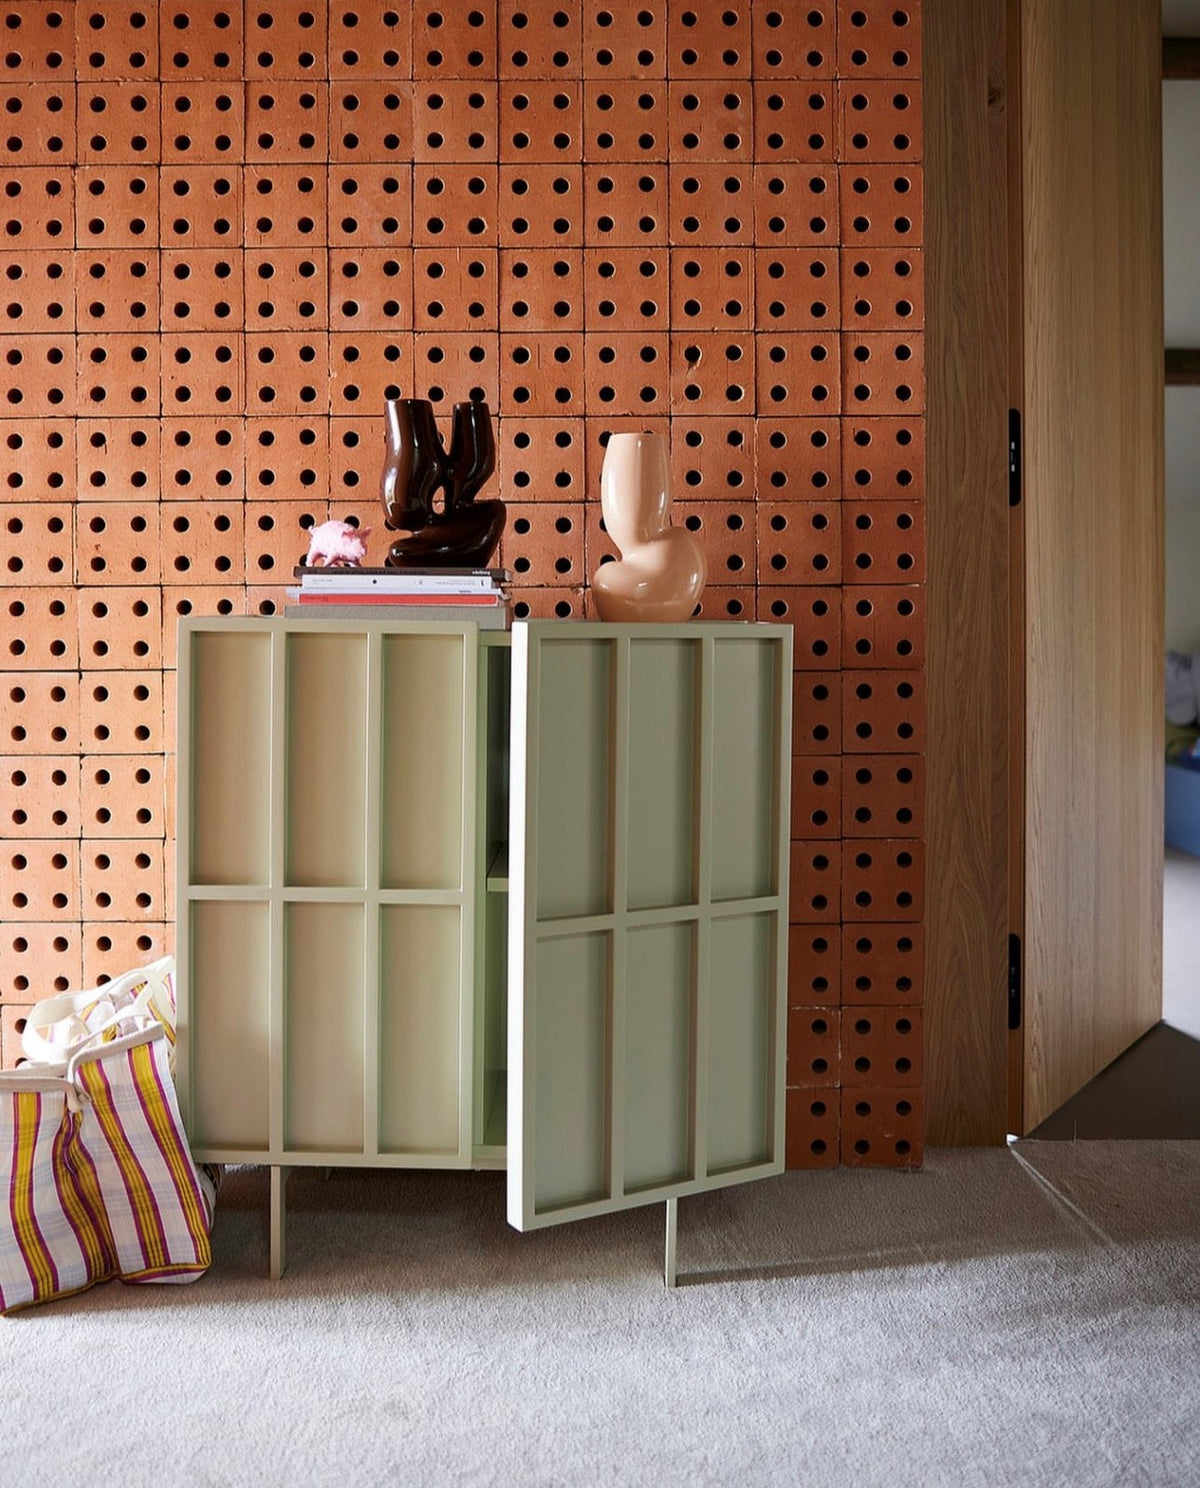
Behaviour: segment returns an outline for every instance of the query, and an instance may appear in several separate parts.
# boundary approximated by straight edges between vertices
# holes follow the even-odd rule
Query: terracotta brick
[[[670,457],[676,497],[702,501],[750,501],[755,494],[754,421],[747,417],[692,417],[676,414],[671,423]]]
[[[410,165],[396,162],[380,163],[361,162],[350,165],[331,164],[327,174],[327,204],[330,246],[406,246],[411,242],[412,218],[413,171]]]
[[[800,924],[836,924],[840,919],[840,899],[842,847],[840,841],[792,841],[791,846],[791,864],[789,894],[789,921]]]
[[[161,754],[85,756],[80,762],[81,790],[81,820],[84,836],[94,838],[144,838],[163,831],[165,814],[164,763]]]
[[[866,668],[893,667],[908,669],[923,666],[925,643],[925,617],[924,594],[920,587],[876,586],[871,588],[847,587],[842,592],[843,616],[843,653],[845,666]]]
[[[77,253],[75,260],[76,319],[81,333],[93,330],[138,331],[145,332],[157,329],[159,321],[159,266],[157,253],[140,249],[115,249],[98,252]]]
[[[776,332],[826,330],[839,325],[839,260],[836,250],[784,248],[758,254],[755,261],[756,293],[759,327]]]
[[[841,1093],[842,1161],[848,1166],[877,1166],[903,1168],[921,1167],[923,1155],[924,1105],[922,1093],[911,1087],[897,1085],[891,1088],[843,1089]]]
[[[0,658],[5,666],[60,671],[75,671],[79,667],[78,602],[76,593],[57,582],[51,587],[10,587],[6,584],[0,600],[0,613],[3,617],[3,638],[0,642]]]
[[[345,415],[356,414],[360,408],[375,411],[381,409],[383,396],[404,396],[403,389],[412,385],[413,355],[413,337],[407,334],[389,335],[385,333],[335,333],[329,340],[329,396],[332,412]],[[268,356],[272,353],[271,338],[264,338],[262,352]],[[315,376],[313,387],[319,391]],[[315,340],[310,345],[316,350]]]
[[[326,253],[308,248],[270,248],[250,250],[244,254],[245,328],[249,331],[307,331],[329,325],[330,306]],[[397,326],[403,325],[407,316],[398,312]]]
[[[68,79],[52,82],[19,82],[7,80],[0,84],[0,114],[4,115],[7,163],[20,166],[73,161],[76,157],[76,122],[74,112],[74,89]]]
[[[833,753],[841,749],[842,739],[841,714],[841,674],[806,671],[795,673],[793,679],[793,716],[792,747],[794,755],[809,755]]]
[[[754,176],[748,166],[739,169],[711,162],[673,163],[668,172],[670,242],[675,248],[748,246],[754,243],[755,221]]]
[[[754,78],[833,78],[836,67],[837,7],[833,0],[823,0],[794,11],[777,0],[750,0],[752,17],[753,71]]]
[[[846,504],[842,510],[846,572],[856,578],[882,583],[920,584],[925,578],[925,525],[923,504],[918,501],[893,502],[865,501]]]
[[[173,587],[163,592],[158,612],[159,632],[163,667],[169,672],[175,668],[177,660],[178,628],[179,619],[189,615],[206,616],[225,616],[251,613],[247,590],[240,585],[223,587],[219,586]]]
[[[75,317],[71,253],[50,249],[34,250],[24,249],[19,251],[0,250],[0,314],[9,328],[31,333],[68,332],[74,329]]]
[[[243,32],[240,8],[228,0],[169,0],[159,8],[160,65],[164,77],[172,76],[193,79],[206,79],[223,76],[236,76],[240,70],[243,52],[242,38]]]
[[[845,842],[843,853],[841,918],[845,921],[920,922],[924,911],[924,846],[920,841],[863,839]]]
[[[738,0],[718,7],[668,7],[668,70],[672,78],[701,79],[749,78],[754,54],[751,43],[751,8],[749,0]]]
[[[513,610],[514,616],[519,619],[552,619],[597,618],[585,610],[585,596],[591,592],[578,586],[513,587]]]
[[[245,486],[247,498],[268,498],[272,501],[311,501],[315,495],[328,493],[331,443],[327,422],[322,418],[253,419],[245,427]]]
[[[754,200],[753,221],[754,240],[761,245],[771,248],[836,246],[838,231],[838,175],[829,165],[781,164],[754,166],[753,177]]]
[[[610,4],[597,7],[585,4],[583,19],[583,52],[585,76],[592,78],[665,78],[667,73],[667,39],[666,10],[665,6],[625,8]]]
[[[671,347],[671,410],[677,414],[734,416],[755,408],[755,336],[745,331],[724,332],[698,332],[674,340]]]
[[[584,507],[582,503],[560,503],[543,502],[535,504],[508,503],[507,520],[499,551],[500,565],[511,570],[515,585],[564,588],[582,585],[584,578]]]
[[[925,769],[922,757],[914,755],[873,755],[847,758],[845,770],[843,835],[848,838],[885,835],[891,838],[924,836]]]
[[[70,164],[55,166],[11,166],[6,163],[3,196],[0,200],[0,231],[7,246],[25,249],[50,248],[71,243],[75,203],[74,179]]]
[[[840,81],[837,85],[841,159],[852,163],[860,161],[871,163],[916,162],[922,158],[922,85],[915,81],[889,81]]]
[[[298,6],[291,0],[257,0],[253,7],[247,7],[244,23],[244,67],[247,78],[322,79],[327,71],[328,41],[328,0],[305,0]]]
[[[57,586],[69,581],[72,571],[72,511],[69,505],[58,503],[41,503],[34,505],[0,503],[0,570],[11,584]]]
[[[245,157],[248,164],[299,163],[323,167],[329,156],[330,134],[329,89],[308,81],[297,82],[270,78],[245,84]],[[401,129],[406,142],[409,130],[389,118],[388,124]]]
[[[240,417],[209,416],[189,419],[169,418],[161,422],[161,495],[163,500],[234,499],[243,491],[245,459],[244,425]]]
[[[837,413],[840,407],[839,339],[834,333],[782,333],[755,336],[759,401],[761,406],[780,415],[812,416]]]
[[[131,164],[151,168],[161,159],[159,88],[156,82],[138,80],[80,84],[76,96],[76,134],[78,155],[81,163],[105,165]]]
[[[6,1004],[12,1002],[26,1007],[58,993],[83,987],[80,925],[66,922],[23,922],[0,926],[0,996]]]
[[[4,6],[6,68],[13,77],[24,82],[52,81],[72,78],[75,58],[75,35],[71,10],[65,7],[15,5],[11,1]]]
[[[842,837],[842,762],[839,756],[792,756],[791,834],[794,839],[815,839],[838,838]]]
[[[714,585],[708,584],[702,592],[693,618],[714,621],[748,621],[754,617],[755,590],[749,586]]]
[[[23,1055],[21,1038],[32,1004],[6,1003],[0,1009],[0,1066],[7,1070],[16,1068],[26,1062]]]
[[[824,672],[840,667],[842,662],[841,609],[841,591],[806,587],[760,587],[757,591],[757,618],[762,621],[780,622],[789,620],[794,628],[793,662],[796,670]]]
[[[244,158],[244,94],[241,82],[223,81],[163,82],[161,91],[162,159],[167,164],[192,163],[236,163]]]
[[[0,488],[12,500],[41,502],[61,500],[64,492],[74,485],[74,425],[66,419],[52,419],[28,425],[20,421],[6,421],[0,429]]]
[[[157,419],[84,419],[76,422],[72,429],[71,459],[77,472],[76,500],[80,502],[102,501],[116,494],[154,496],[158,489],[160,454],[160,428]]]
[[[577,163],[522,163],[502,164],[498,171],[496,216],[500,233],[506,242],[522,249],[579,247],[583,244],[585,203],[582,165]]]
[[[842,252],[842,323],[848,329],[857,331],[910,330],[924,325],[924,284],[923,253],[918,249],[862,248]]]
[[[330,339],[323,329],[315,328],[307,331],[246,334],[244,351],[245,405],[247,416],[318,416],[329,412],[330,386]]]
[[[848,246],[916,246],[922,242],[923,206],[923,171],[920,165],[909,163],[887,165],[859,163],[839,166],[842,242]]]
[[[82,869],[82,894],[85,918],[90,921],[164,920],[164,845],[161,839],[160,838],[86,840],[81,844],[79,857]]]
[[[291,603],[284,585],[256,586],[245,590],[246,613],[265,618],[282,615],[286,606]],[[168,796],[168,812],[172,810],[173,796]]]
[[[329,256],[328,312],[331,328],[349,331],[411,331],[413,323],[412,257],[389,249],[361,249],[357,250],[333,250]],[[299,306],[299,320],[305,321],[305,304],[302,300]],[[277,279],[292,271],[277,267]]]
[[[235,581],[242,575],[245,546],[244,509],[240,502],[204,502],[174,503],[163,510],[161,545],[162,561],[162,580],[165,585],[217,584]]]
[[[75,756],[40,754],[6,756],[0,764],[0,776],[5,786],[3,803],[0,807],[0,836],[7,838],[40,838],[78,835],[80,819],[79,759]]]
[[[839,996],[841,977],[841,936],[838,930],[820,926],[790,925],[789,931],[788,976],[788,1007],[834,1006]]]
[[[756,568],[756,533],[752,507],[726,503],[695,503],[677,496],[673,506],[672,523],[690,532],[703,546],[707,562],[709,581],[717,585],[753,585]]]
[[[647,161],[636,163],[583,164],[585,231],[587,242],[607,247],[634,246],[663,246],[667,245],[669,224],[668,167],[660,162]]]
[[[164,250],[161,261],[162,329],[177,332],[234,332],[245,325],[243,254],[226,248],[204,249],[190,248]]]
[[[422,0],[412,8],[412,74],[418,78],[486,78],[495,76],[497,67],[497,0]]]
[[[838,75],[844,78],[917,78],[921,76],[921,0],[905,0],[905,4],[897,5],[891,0],[855,0],[854,5],[842,19],[838,37]]]
[[[70,674],[56,671],[0,671],[0,699],[3,721],[0,725],[0,754],[60,753],[79,748],[80,711],[78,678]]]
[[[76,348],[78,375],[77,399],[80,411],[94,417],[157,417],[162,406],[160,384],[162,357],[159,334],[147,330],[144,334],[87,332],[79,335]]]
[[[668,411],[670,382],[669,339],[665,333],[614,332],[591,335],[584,342],[586,369],[586,393],[588,406],[616,416],[644,416],[664,415]]]
[[[501,250],[499,258],[499,325],[501,330],[525,335],[529,332],[579,332],[585,328],[585,297],[584,252],[580,249],[517,249]]]
[[[353,6],[335,5],[330,7],[328,27],[329,69],[331,78],[388,77],[407,77],[412,73],[413,7],[396,5],[393,0],[368,0]],[[438,8],[444,11],[445,7],[439,1]]]
[[[28,920],[39,921],[80,920],[80,862],[78,842],[73,839],[24,839],[0,843],[0,920],[22,922]]]
[[[164,923],[147,920],[133,923],[104,922],[85,927],[83,939],[83,979],[87,985],[100,984],[172,952],[174,948],[172,927]]]
[[[584,425],[580,419],[507,417],[500,423],[498,435],[499,487],[506,499],[541,502],[571,503],[583,500],[586,492],[584,473]]]
[[[755,322],[755,279],[753,255],[749,248],[710,247],[671,252],[671,324],[677,328],[704,330],[751,329]]]
[[[922,1081],[922,1052],[923,1014],[919,1007],[862,1007],[846,1011],[843,1020],[842,1047],[843,1057],[842,1080],[847,1087],[874,1086],[920,1087]]]
[[[851,416],[846,418],[842,448],[843,472],[843,491],[846,498],[893,499],[922,499],[925,491],[925,427],[923,418],[908,416],[874,418]]]
[[[485,401],[493,410],[499,407],[501,370],[500,337],[493,333],[440,334],[416,334],[413,339],[413,370],[411,382],[418,396],[428,396],[439,412],[449,416],[454,402],[469,399]],[[381,407],[382,391],[369,406]]]
[[[841,1013],[838,1008],[825,1005],[788,1008],[787,1063],[787,1086],[793,1088],[836,1086],[840,1080],[841,1046]]]
[[[925,689],[923,674],[913,671],[856,671],[847,672],[842,678],[844,748],[847,752],[918,751],[923,750],[926,732]]]
[[[78,613],[79,653],[83,668],[119,669],[123,668],[154,669],[161,640],[162,590],[147,587],[113,588],[80,592]]]
[[[308,550],[311,527],[326,519],[328,503],[308,503],[289,501],[273,502],[247,502],[245,509],[245,543],[244,576],[246,584],[294,583],[293,568],[304,561]],[[234,573],[238,566],[234,553]]]
[[[788,1090],[786,1098],[786,1165],[789,1170],[835,1168],[840,1162],[839,1093],[835,1087],[824,1087]]]
[[[581,66],[582,27],[580,11],[586,7],[577,0],[501,0],[499,6],[497,48],[500,78],[554,79],[566,72],[578,72]]]
[[[412,158],[417,162],[495,164],[499,158],[498,86],[495,82],[440,80],[434,82],[414,84],[412,95]],[[335,128],[334,159],[354,158]],[[344,87],[335,83],[333,90],[335,106]]]
[[[360,417],[330,419],[328,439],[328,479],[283,485],[278,479],[270,488],[271,497],[280,500],[294,499],[302,491],[307,493],[299,510],[310,517],[324,505],[318,498],[328,490],[335,498],[372,501],[378,498],[384,457],[382,421],[377,413],[365,409]],[[313,449],[319,455],[322,448],[318,443]]]
[[[435,249],[418,249],[412,253],[412,324],[419,330],[444,331],[496,331],[499,327],[499,263],[496,249],[479,247],[467,248],[444,247]],[[338,270],[334,270],[335,295],[338,288]]]
[[[761,417],[757,419],[755,444],[758,494],[762,498],[797,500],[824,498],[835,500],[840,496],[841,422],[837,417],[828,416],[808,419]]]
[[[119,0],[93,0],[88,5],[75,7],[75,64],[79,79],[113,80],[156,77],[159,73],[159,47],[153,7],[131,9]]]
[[[826,585],[840,583],[842,575],[841,511],[836,503],[791,502],[779,503],[759,501],[756,508],[758,535],[758,582],[769,585]]]
[[[155,586],[160,580],[159,537],[159,512],[157,504],[146,502],[92,502],[77,512],[75,540],[75,582],[80,585],[127,585],[143,582]]]
[[[104,249],[154,246],[159,219],[159,174],[153,165],[119,165],[79,167],[76,178],[76,244]]]
[[[276,163],[246,166],[242,184],[245,227],[244,244],[248,248],[312,247],[319,250],[327,240],[327,171],[323,161],[296,164]]]
[[[842,926],[843,1000],[848,1005],[904,1004],[914,1006],[922,1003],[924,992],[924,928],[918,924],[881,924],[860,923]]]
[[[106,753],[161,752],[165,749],[163,695],[163,674],[158,671],[90,671],[82,682],[80,690],[80,717],[83,749],[90,754]]]
[[[209,416],[232,412],[242,404],[244,371],[241,337],[227,330],[219,333],[191,332],[164,335],[161,339],[162,355],[162,401],[165,414],[181,417],[190,414]]]
[[[494,247],[498,240],[497,185],[499,168],[492,163],[466,164],[440,161],[434,164],[419,164],[415,167],[413,183],[413,241],[419,246],[436,248],[443,251],[457,246]]]
[[[560,78],[553,81],[502,81],[498,88],[499,159],[506,164],[547,163],[557,165],[577,164],[583,159],[584,113],[582,84]]]
[[[754,96],[752,86],[747,79],[723,81],[672,81],[668,84],[671,159],[684,164],[707,162],[718,163],[726,170],[741,166],[748,174],[755,152],[753,121]]]
[[[59,416],[68,411],[76,376],[76,351],[74,338],[69,335],[0,335],[0,362],[6,369],[6,385],[0,397],[0,413],[6,418],[38,419]]]
[[[648,79],[633,80],[605,78],[601,81],[586,81],[583,87],[584,156],[590,161],[605,165],[611,162],[662,162],[668,147],[668,84]]]
[[[184,165],[164,164],[159,177],[159,216],[161,240],[164,247],[196,248],[223,247],[233,249],[243,243],[242,168],[236,164],[211,165],[190,162]]]

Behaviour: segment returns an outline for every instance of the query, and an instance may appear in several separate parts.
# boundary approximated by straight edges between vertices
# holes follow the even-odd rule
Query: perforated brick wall
[[[916,1162],[921,1150],[924,612],[921,60],[919,0],[630,0],[255,0],[0,0],[0,583],[3,589],[0,999],[6,1064],[29,1002],[171,948],[175,625],[180,614],[272,613],[313,523],[337,515],[374,527],[372,558],[384,552],[378,493],[384,395],[427,395],[441,407],[480,391],[498,412],[499,489],[511,506],[500,559],[515,572],[520,615],[590,615],[588,577],[612,551],[599,518],[599,470],[609,430],[651,427],[671,440],[676,518],[704,540],[710,565],[704,616],[789,620],[796,628],[796,685],[788,1070],[790,1163]]]

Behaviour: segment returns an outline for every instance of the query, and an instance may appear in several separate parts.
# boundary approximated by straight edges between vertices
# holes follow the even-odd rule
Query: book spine
[[[447,592],[415,594],[396,594],[384,592],[328,591],[317,593],[300,590],[299,603],[305,606],[319,606],[324,604],[387,605],[397,608],[419,608],[427,605],[481,607],[494,607],[506,602],[504,595],[489,593],[472,594]]]

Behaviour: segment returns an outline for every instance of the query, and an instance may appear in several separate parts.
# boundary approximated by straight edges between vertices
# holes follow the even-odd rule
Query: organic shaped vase
[[[671,492],[670,470],[664,440],[654,433],[612,433],[606,449],[601,472],[601,503],[605,527],[623,555],[619,561],[602,564],[591,580],[597,609],[602,620],[680,622],[691,617],[707,577],[704,549],[686,530],[669,527]]]
[[[386,400],[385,457],[381,488],[388,528],[410,532],[392,544],[386,559],[388,566],[483,568],[498,544],[505,522],[506,508],[501,500],[476,501],[477,494],[495,469],[496,455],[490,412],[486,403],[475,401],[455,403],[449,454],[442,445],[431,405],[426,399]],[[445,491],[442,506],[436,509],[433,499],[439,490]]]

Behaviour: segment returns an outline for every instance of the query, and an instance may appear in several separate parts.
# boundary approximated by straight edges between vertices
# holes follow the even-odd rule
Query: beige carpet
[[[524,1237],[504,1225],[502,1179],[494,1174],[297,1175],[290,1188],[290,1270],[281,1284],[265,1280],[266,1174],[252,1169],[231,1174],[221,1201],[213,1272],[193,1288],[105,1288],[0,1322],[0,1480],[6,1484],[161,1485],[739,1485],[1197,1485],[1200,1475],[1200,1143],[1058,1142],[976,1152],[933,1152],[919,1175],[864,1171],[797,1174],[680,1204],[679,1290],[663,1288],[661,1207]]]

